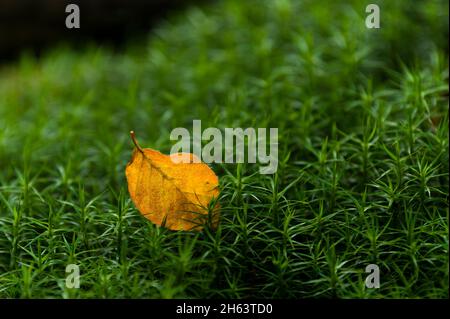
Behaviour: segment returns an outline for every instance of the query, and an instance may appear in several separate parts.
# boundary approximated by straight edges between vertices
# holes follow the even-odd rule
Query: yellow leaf
[[[203,162],[194,163],[193,158],[198,159],[194,154],[186,153],[177,153],[178,159],[189,159],[188,164],[183,161],[175,163],[170,156],[149,148],[142,149],[137,142],[132,130],[131,136],[135,146],[131,159],[126,168],[126,176],[128,184],[128,190],[132,200],[139,211],[154,224],[163,226],[173,230],[201,230],[204,223],[209,217],[213,227],[217,227],[219,216],[219,208],[218,203],[212,209],[210,203],[219,196],[218,178],[212,170]]]

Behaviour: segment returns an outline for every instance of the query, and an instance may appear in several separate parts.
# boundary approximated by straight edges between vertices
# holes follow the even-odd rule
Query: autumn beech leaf
[[[195,155],[190,153],[180,153],[168,156],[149,148],[142,149],[135,138],[135,134],[132,130],[130,134],[135,146],[131,160],[127,165],[125,171],[128,184],[128,189],[132,200],[140,213],[153,223],[174,230],[201,230],[207,221],[213,228],[217,227],[219,216],[219,207],[216,200],[219,194],[218,183],[218,178],[208,165],[199,161]],[[172,160],[174,156],[178,157],[176,161]]]

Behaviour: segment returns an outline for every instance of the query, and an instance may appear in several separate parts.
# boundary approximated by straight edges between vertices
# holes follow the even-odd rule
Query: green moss
[[[77,52],[63,46],[45,54],[39,61],[25,54],[18,63],[0,72],[0,297],[134,297],[237,297],[448,298],[448,25],[448,2],[380,1],[382,29],[368,30],[365,26],[365,1],[233,1],[220,2],[204,7],[194,7],[168,20],[152,31],[146,43],[135,43],[122,53],[91,45]],[[168,152],[170,148],[169,132],[176,127],[191,127],[193,119],[201,119],[205,127],[278,127],[280,141],[278,174],[267,176],[258,174],[257,165],[211,165],[222,181],[222,219],[219,229],[198,234],[174,232],[154,227],[137,212],[127,195],[124,169],[133,149],[127,133],[132,129],[139,133],[141,144]],[[65,266],[71,262],[80,265],[81,289],[65,288]],[[381,289],[365,289],[366,265],[376,263],[381,270]]]

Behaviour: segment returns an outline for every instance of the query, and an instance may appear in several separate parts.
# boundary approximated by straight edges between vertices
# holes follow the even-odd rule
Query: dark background
[[[170,12],[181,9],[200,0],[69,0],[0,0],[0,62],[14,58],[23,50],[28,50],[38,55],[44,49],[50,45],[60,42],[82,43],[86,41],[92,41],[111,44],[117,47],[127,39],[138,37],[145,34],[156,22],[162,19]],[[79,5],[80,11],[80,29],[67,29],[65,25],[65,19],[70,14],[65,12],[66,6],[71,3]]]

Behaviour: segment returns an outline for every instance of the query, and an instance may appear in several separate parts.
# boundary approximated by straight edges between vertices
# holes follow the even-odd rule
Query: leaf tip
[[[136,148],[142,153],[143,153],[143,149],[142,149],[137,141],[135,134],[136,133],[132,130],[131,129],[130,134],[131,138]]]

